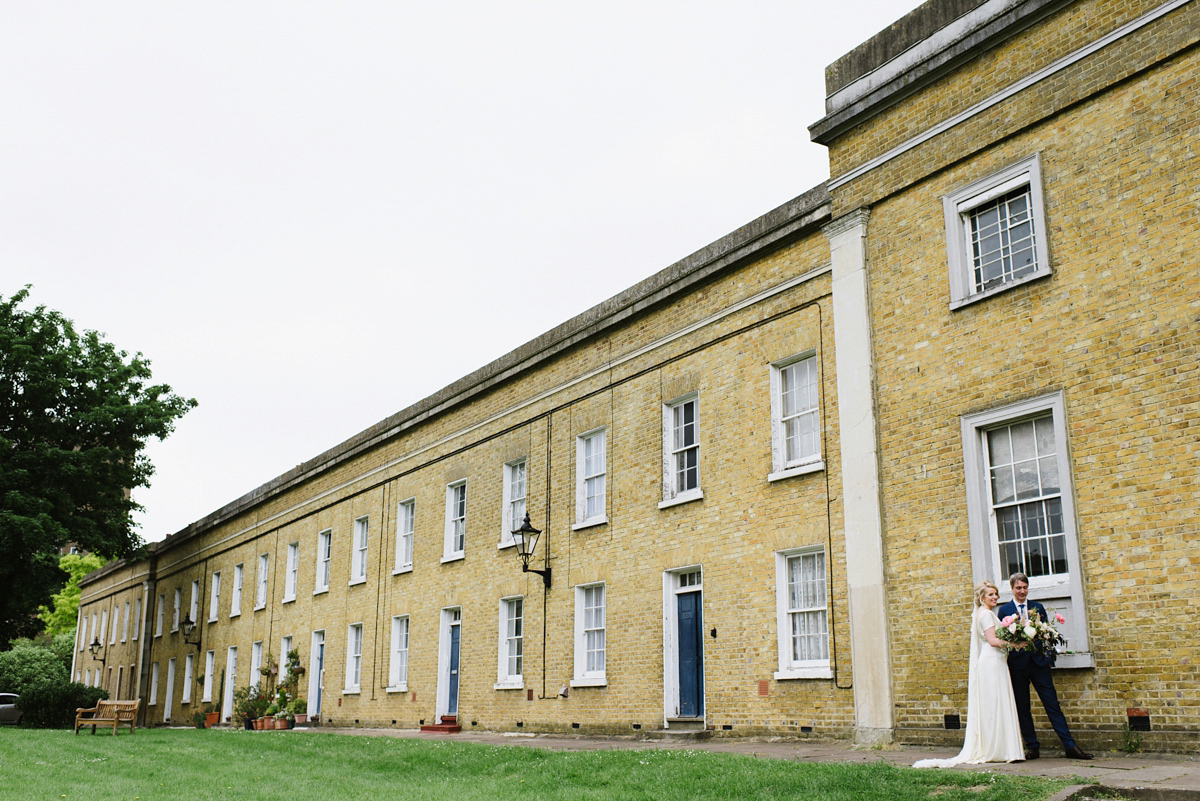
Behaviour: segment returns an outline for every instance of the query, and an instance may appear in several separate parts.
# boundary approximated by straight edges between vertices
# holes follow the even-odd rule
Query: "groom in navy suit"
[[[1051,673],[1056,657],[1055,651],[1043,653],[1023,648],[1010,651],[1007,660],[1022,737],[1026,744],[1026,760],[1038,759],[1040,755],[1039,745],[1033,721],[1029,688],[1031,683],[1042,702],[1046,713],[1065,750],[1065,757],[1090,761],[1094,756],[1081,750],[1072,737],[1058,700]],[[1009,580],[1014,599],[998,607],[995,614],[1002,620],[1009,615],[1016,615],[1023,620],[1028,619],[1031,613],[1037,612],[1043,621],[1049,620],[1045,607],[1036,601],[1028,601],[1029,582],[1025,573],[1013,573]]]

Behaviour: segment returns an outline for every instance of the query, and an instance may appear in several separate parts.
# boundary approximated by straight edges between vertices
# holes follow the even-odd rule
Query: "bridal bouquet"
[[[1054,614],[1054,622],[1042,620],[1040,614],[1034,610],[1025,621],[1021,621],[1017,615],[1009,615],[1000,621],[1000,626],[996,632],[998,638],[1014,646],[1024,643],[1034,650],[1043,653],[1052,653],[1058,645],[1066,645],[1066,640],[1058,631],[1054,624],[1063,624],[1065,620],[1061,614]]]

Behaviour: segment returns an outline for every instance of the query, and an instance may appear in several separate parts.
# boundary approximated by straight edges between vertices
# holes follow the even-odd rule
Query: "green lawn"
[[[687,750],[556,752],[520,746],[499,746],[306,732],[259,733],[233,730],[139,730],[134,734],[73,734],[69,731],[0,729],[0,799],[123,799],[129,801],[191,799],[419,799],[423,801],[446,799],[621,799],[738,799],[888,799],[918,799],[990,801],[1046,798],[1063,783],[985,773],[904,769],[885,764],[812,764]]]

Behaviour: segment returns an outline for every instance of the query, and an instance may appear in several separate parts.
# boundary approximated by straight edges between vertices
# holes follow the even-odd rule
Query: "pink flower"
[[[1008,616],[1001,620],[1001,625],[1006,628],[1016,621],[1017,615],[1013,614]]]
[[[1065,623],[1065,618],[1061,614],[1057,613],[1055,615],[1055,619],[1058,624],[1062,624]]]

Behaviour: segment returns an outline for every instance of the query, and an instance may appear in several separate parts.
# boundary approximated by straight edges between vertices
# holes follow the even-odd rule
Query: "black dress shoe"
[[[1081,760],[1093,760],[1093,755],[1085,752],[1076,746],[1074,746],[1065,749],[1065,755],[1067,758]]]
[[[1025,754],[1025,761],[1037,760],[1040,756],[1039,748],[1036,747],[1032,748],[1026,749]]]

